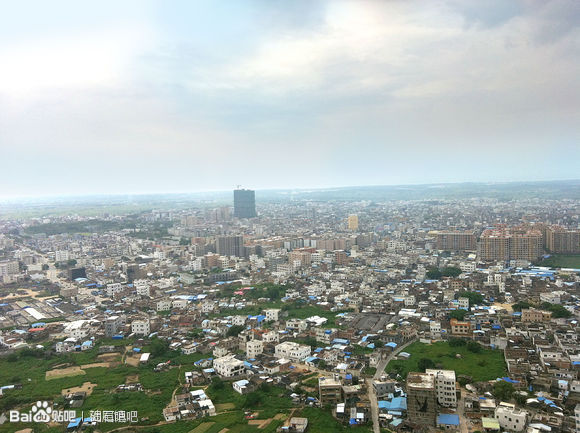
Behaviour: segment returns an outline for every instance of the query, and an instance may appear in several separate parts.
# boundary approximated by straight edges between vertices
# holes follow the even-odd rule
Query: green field
[[[572,254],[568,255],[562,254],[554,254],[538,263],[539,266],[543,266],[555,268],[573,268],[580,269],[580,254]]]
[[[419,371],[418,363],[421,358],[427,358],[432,360],[435,365],[444,369],[454,370],[457,375],[467,375],[472,377],[474,381],[486,381],[495,379],[499,377],[505,376],[506,372],[503,351],[486,349],[482,348],[481,353],[474,353],[469,351],[465,346],[455,347],[451,347],[448,342],[438,342],[430,345],[418,342],[414,342],[404,350],[412,355],[408,360],[394,360],[389,363],[386,369],[388,373],[397,371],[405,378],[408,372]],[[461,355],[461,359],[456,357],[457,354]]]
[[[137,411],[140,419],[139,425],[124,431],[144,433],[188,433],[200,426],[204,433],[217,433],[226,428],[233,433],[255,432],[272,433],[283,423],[284,419],[273,419],[278,414],[288,416],[295,407],[289,396],[291,391],[275,386],[263,386],[251,394],[243,396],[235,392],[228,381],[217,381],[206,387],[206,392],[217,406],[229,403],[230,407],[222,408],[218,416],[167,424],[163,423],[162,409],[170,402],[173,391],[179,387],[185,371],[192,370],[194,361],[208,355],[201,354],[182,356],[179,352],[169,351],[152,355],[150,364],[137,367],[124,364],[108,368],[100,367],[86,368],[84,375],[46,379],[45,374],[56,367],[77,366],[98,362],[98,345],[92,350],[47,357],[42,351],[30,350],[21,351],[10,357],[0,358],[0,385],[22,383],[22,389],[7,391],[0,401],[0,413],[16,408],[27,412],[36,400],[50,401],[61,407],[64,402],[61,393],[62,389],[79,386],[86,382],[97,384],[91,395],[87,397],[81,409],[87,417],[91,409]],[[308,417],[312,416],[310,431],[314,433],[341,432],[346,429],[325,410],[310,408],[303,410]],[[147,392],[133,392],[117,393],[111,391],[118,385],[124,383],[129,375],[136,376]],[[264,428],[260,429],[255,425],[249,425],[244,416],[245,409],[258,413],[256,419],[272,419]],[[6,423],[0,426],[0,433],[14,432],[33,425]],[[174,367],[162,372],[154,372],[153,367],[156,363],[170,359]],[[35,431],[50,433],[62,432],[63,428],[34,425]],[[99,427],[100,431],[106,432],[128,424],[101,423]],[[121,341],[107,341],[106,344],[131,345],[131,340]],[[143,350],[152,350],[156,344],[155,340]],[[364,433],[369,431],[364,427],[358,430]]]

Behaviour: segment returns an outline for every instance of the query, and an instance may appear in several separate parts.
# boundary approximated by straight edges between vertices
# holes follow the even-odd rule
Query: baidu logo
[[[76,411],[55,411],[52,406],[52,404],[47,401],[37,401],[28,412],[23,412],[16,410],[9,411],[9,422],[37,423],[64,422],[69,422],[75,419],[76,415]],[[6,417],[3,415],[4,419],[0,418],[0,424],[6,421]]]
[[[37,403],[32,407],[31,412],[33,413],[32,420],[38,423],[46,423],[50,422],[51,418],[52,408],[47,401],[37,401]]]

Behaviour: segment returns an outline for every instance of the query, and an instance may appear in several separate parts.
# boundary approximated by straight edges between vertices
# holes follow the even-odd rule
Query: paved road
[[[390,354],[384,359],[380,361],[377,365],[377,369],[373,379],[368,379],[367,380],[368,396],[370,403],[372,420],[373,422],[373,429],[374,433],[380,433],[380,427],[378,413],[378,402],[372,386],[372,380],[376,380],[380,378],[383,373],[389,362],[393,359],[403,350],[412,343],[416,341],[416,338],[410,341],[399,347]]]
[[[373,425],[373,429],[374,433],[380,433],[380,427],[378,413],[378,405],[377,398],[372,386],[372,379],[367,379],[368,398],[370,402],[371,414]]]
[[[469,422],[464,412],[464,402],[463,393],[461,393],[461,398],[458,400],[457,405],[457,413],[459,417],[460,423],[460,433],[469,433]]]
[[[376,372],[373,378],[375,380],[380,378],[389,362],[393,359],[402,351],[411,344],[417,340],[415,338],[401,346],[396,349],[384,359],[379,362]]]

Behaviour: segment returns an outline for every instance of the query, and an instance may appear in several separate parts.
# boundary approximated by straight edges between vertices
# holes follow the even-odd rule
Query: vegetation
[[[505,401],[509,401],[514,394],[514,388],[512,384],[501,380],[494,383],[493,391],[493,395],[500,400]]]
[[[459,276],[462,272],[460,268],[454,267],[447,267],[440,269],[434,267],[430,268],[426,275],[430,279],[439,279],[443,277],[455,277]]]
[[[484,298],[482,294],[475,292],[467,291],[462,293],[461,294],[460,292],[459,297],[469,298],[469,305],[471,306],[475,305],[480,304],[483,302]]]
[[[523,309],[533,308],[537,308],[543,310],[552,312],[552,318],[568,318],[572,316],[571,312],[561,305],[557,304],[553,304],[546,302],[544,302],[538,305],[530,303],[526,301],[520,301],[517,303],[512,305],[512,309],[515,311],[520,311]]]
[[[571,312],[567,310],[564,306],[557,304],[553,304],[546,302],[545,302],[540,305],[540,309],[552,312],[552,317],[555,318],[568,318],[572,316]]]
[[[422,371],[418,363],[423,359],[432,360],[437,368],[455,370],[457,374],[470,376],[476,381],[485,381],[504,376],[506,372],[503,354],[501,350],[492,350],[481,347],[481,352],[475,353],[467,348],[467,343],[457,344],[460,339],[455,339],[448,342],[439,342],[431,344],[416,342],[407,347],[405,351],[412,355],[408,360],[394,360],[389,363],[386,370],[389,373],[395,372],[400,374],[405,378],[410,371]]]
[[[463,320],[465,317],[467,313],[467,310],[459,309],[455,310],[452,310],[449,315],[450,318],[454,318],[458,320]]]
[[[436,363],[432,360],[428,358],[420,358],[417,364],[418,369],[422,372],[424,372],[428,369],[434,368]]]
[[[236,336],[237,336],[246,328],[242,325],[232,325],[228,330],[226,334],[227,337]]]
[[[523,309],[527,309],[531,307],[533,305],[526,301],[520,301],[512,305],[513,312],[514,311],[520,311]]]
[[[543,266],[555,268],[569,268],[580,269],[580,254],[554,254],[546,258],[536,264]]]

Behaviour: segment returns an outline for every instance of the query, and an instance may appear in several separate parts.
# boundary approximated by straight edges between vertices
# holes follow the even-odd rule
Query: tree
[[[163,355],[167,352],[169,351],[169,342],[158,338],[154,338],[151,343],[151,353],[153,357],[158,357]]]
[[[531,304],[529,302],[525,301],[520,301],[512,305],[513,312],[514,311],[521,311],[522,309],[526,309],[530,308]]]
[[[465,346],[466,344],[465,340],[458,338],[452,338],[450,339],[449,340],[449,346],[452,347],[458,347]]]
[[[443,276],[442,272],[437,268],[430,268],[426,275],[428,279],[438,280],[439,279]]]
[[[571,313],[564,306],[557,304],[553,304],[546,302],[545,302],[541,304],[541,308],[547,311],[553,312],[552,313],[552,317],[555,318],[567,318],[571,317]]]
[[[474,353],[480,353],[482,349],[482,346],[478,343],[474,341],[469,341],[467,344],[467,350]]]
[[[458,296],[468,298],[470,306],[480,304],[483,302],[484,298],[480,293],[467,291],[462,293]]]
[[[211,389],[215,391],[218,390],[223,390],[225,386],[224,382],[223,381],[219,376],[215,376],[212,380],[211,385],[210,384]]]
[[[425,372],[426,369],[434,368],[435,366],[435,362],[428,358],[420,358],[418,362],[418,369],[423,372]]]
[[[232,325],[228,330],[226,336],[230,337],[233,336],[237,336],[246,328],[242,325]]]
[[[77,263],[78,262],[74,259],[71,259],[67,261],[67,266],[72,267],[74,267]]]
[[[499,399],[505,401],[509,401],[512,397],[514,392],[514,388],[512,384],[502,380],[499,381],[495,382],[493,389],[493,395]]]
[[[458,320],[462,320],[464,319],[466,314],[467,314],[467,311],[462,309],[458,309],[450,312],[450,318],[454,318]]]
[[[243,405],[244,408],[249,408],[253,409],[261,404],[263,400],[263,398],[261,394],[256,392],[252,392],[252,393],[247,394]]]
[[[455,277],[459,276],[462,272],[460,268],[454,267],[444,267],[441,272],[443,276],[448,277]]]
[[[49,270],[49,265],[47,264],[43,264],[42,266],[42,270],[45,271]]]

